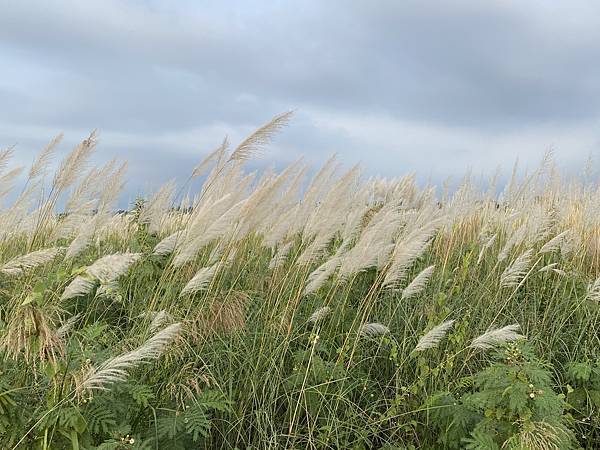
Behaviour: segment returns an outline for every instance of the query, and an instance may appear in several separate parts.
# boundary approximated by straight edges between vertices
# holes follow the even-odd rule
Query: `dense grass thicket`
[[[121,215],[114,212],[126,168],[115,163],[90,169],[87,164],[97,142],[93,133],[59,163],[53,176],[48,172],[57,138],[42,152],[29,169],[28,180],[16,200],[0,213],[0,449],[260,449],[265,448],[314,449],[555,449],[600,448],[600,189],[585,175],[569,181],[557,171],[550,154],[535,172],[514,176],[498,193],[493,180],[482,191],[467,176],[452,196],[431,187],[419,188],[412,176],[396,179],[363,179],[357,166],[343,173],[333,157],[308,181],[301,161],[278,173],[245,173],[244,166],[288,119],[287,114],[277,117],[230,151],[227,141],[196,167],[183,187],[171,182]],[[0,196],[6,197],[22,169],[8,170],[11,149],[0,153]],[[190,199],[184,192],[199,192]]]

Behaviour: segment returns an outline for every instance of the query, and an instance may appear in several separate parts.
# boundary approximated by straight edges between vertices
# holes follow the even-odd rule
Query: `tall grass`
[[[230,151],[227,140],[195,168],[184,186],[167,184],[123,214],[113,214],[126,169],[113,162],[98,168],[86,168],[96,144],[93,133],[60,162],[54,175],[48,173],[57,138],[34,160],[25,186],[14,203],[0,211],[0,448],[148,448],[439,448],[463,446],[483,438],[471,429],[453,442],[434,412],[441,407],[433,401],[442,393],[458,397],[477,391],[477,374],[492,364],[492,350],[524,339],[552,376],[552,388],[567,398],[559,415],[573,435],[561,441],[562,426],[547,417],[532,419],[523,414],[513,425],[516,440],[533,448],[600,447],[600,294],[599,269],[600,191],[594,182],[563,178],[549,154],[535,172],[513,179],[500,194],[474,186],[468,176],[451,197],[437,197],[434,186],[418,187],[414,177],[363,179],[358,166],[342,173],[333,157],[307,182],[307,168],[299,161],[280,172],[246,173],[244,166],[290,118],[287,113],[277,117]],[[0,191],[3,198],[13,189],[16,171],[7,169],[11,151],[0,154]],[[502,444],[500,430],[488,430],[489,439]],[[199,192],[193,199],[180,197],[183,191]],[[56,205],[65,203],[65,210],[58,215]]]

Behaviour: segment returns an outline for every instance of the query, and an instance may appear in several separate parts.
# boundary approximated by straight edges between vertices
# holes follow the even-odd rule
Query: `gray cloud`
[[[437,179],[462,172],[468,165],[475,170],[492,170],[498,162],[508,167],[516,155],[531,162],[552,146],[566,165],[581,161],[590,153],[597,153],[600,110],[600,4],[585,1],[557,2],[456,1],[448,2],[388,1],[218,2],[89,1],[83,2],[6,0],[0,18],[0,54],[4,63],[0,86],[0,146],[17,142],[23,159],[61,130],[74,140],[83,137],[90,128],[101,129],[101,159],[119,155],[132,161],[130,192],[144,189],[149,180],[159,182],[182,174],[226,134],[238,139],[279,111],[292,108],[298,111],[292,126],[279,137],[269,157],[279,165],[306,154],[308,161],[318,163],[334,150],[349,164],[360,159],[369,171],[393,175],[415,170]]]

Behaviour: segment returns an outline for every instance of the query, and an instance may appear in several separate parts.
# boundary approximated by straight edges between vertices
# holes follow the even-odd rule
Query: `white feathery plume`
[[[314,311],[311,315],[308,320],[309,323],[315,323],[320,321],[326,317],[331,312],[331,308],[328,306],[323,306]]]
[[[290,241],[278,249],[276,253],[271,260],[268,269],[272,270],[276,269],[283,265],[293,245],[293,241]]]
[[[191,177],[195,178],[203,175],[208,167],[216,160],[221,159],[227,149],[229,145],[228,139],[229,138],[225,137],[221,145],[207,156],[207,157],[196,166],[193,171]]]
[[[80,231],[71,242],[68,247],[65,257],[67,259],[73,259],[84,251],[89,245],[91,241],[94,234],[95,228],[94,221],[95,223],[95,217],[92,217],[87,223],[82,226]]]
[[[60,299],[63,300],[85,295],[91,292],[97,284],[97,280],[89,276],[85,275],[79,275],[66,287]]]
[[[380,323],[373,322],[375,323],[367,323],[363,325],[360,329],[359,334],[364,337],[375,337],[384,335],[389,333],[390,329],[386,326]]]
[[[269,122],[258,129],[240,143],[230,156],[229,161],[245,161],[258,154],[262,149],[266,145],[270,142],[274,134],[286,125],[289,121],[292,115],[291,111],[276,115],[270,122]]]
[[[316,292],[324,284],[340,265],[342,259],[338,256],[334,256],[331,258],[316,269],[311,273],[309,275],[307,279],[307,283],[304,290],[304,296]]]
[[[104,227],[108,225],[114,218],[108,209],[105,204],[101,204],[100,209],[95,213],[92,211],[81,216],[79,221],[74,228],[76,232],[74,239],[71,242],[67,249],[66,256],[67,259],[72,259],[80,254],[90,245],[95,234]],[[70,232],[70,230],[60,227],[64,230]],[[75,217],[79,214],[74,214],[70,215]]]
[[[425,288],[436,266],[433,265],[428,267],[418,274],[409,285],[404,288],[402,292],[402,300],[408,299],[422,292]]]
[[[501,251],[498,256],[498,261],[500,262],[504,261],[508,257],[510,253],[513,248],[521,243],[525,240],[527,232],[527,224],[524,224],[519,228],[510,236],[505,245]]]
[[[112,216],[113,210],[119,196],[125,185],[125,175],[127,170],[128,162],[124,162],[111,173],[105,177],[106,181],[104,188],[99,190],[99,200],[98,213],[105,216]]]
[[[11,147],[4,149],[0,151],[0,172],[2,172],[6,167],[8,163],[14,152],[14,146],[11,146]]]
[[[581,241],[580,237],[572,233],[568,237],[562,240],[560,248],[561,257],[566,258],[572,255],[581,245]]]
[[[31,167],[28,176],[30,180],[39,176],[45,173],[47,169],[54,150],[57,145],[62,141],[63,135],[59,134],[39,153]]]
[[[542,254],[553,252],[560,249],[562,245],[564,240],[568,238],[572,230],[566,230],[553,238],[540,248],[539,253]]]
[[[511,265],[506,268],[502,274],[500,283],[501,287],[517,287],[523,280],[531,266],[532,249],[530,249],[517,258]]]
[[[201,268],[196,274],[185,286],[180,293],[180,297],[185,296],[183,295],[194,293],[198,291],[206,289],[216,273],[219,265],[218,263],[208,267]]]
[[[551,263],[545,266],[538,270],[539,273],[543,273],[553,271],[558,265],[558,263],[554,262],[556,263]]]
[[[157,312],[155,311],[148,311],[140,314],[135,317],[141,319],[146,318],[150,318],[151,322],[149,326],[149,331],[154,332],[159,328],[174,320],[172,317],[166,310],[162,310]]]
[[[130,266],[140,259],[142,255],[141,253],[117,253],[113,254],[107,255],[99,259],[86,269],[86,272],[97,279],[104,282],[109,282],[115,280],[126,273]]]
[[[477,264],[479,265],[483,259],[484,254],[486,250],[490,248],[494,243],[496,240],[498,236],[498,234],[493,234],[487,241],[482,248],[479,254]]]
[[[423,230],[418,230],[412,233],[397,245],[391,258],[392,260],[382,284],[383,288],[396,288],[399,283],[405,278],[406,274],[414,262],[425,252],[436,229],[431,227],[427,227]]]
[[[152,314],[153,318],[149,326],[150,332],[155,332],[159,328],[169,322],[172,322],[173,319],[170,314],[163,310],[159,311],[159,312]]]
[[[23,169],[23,167],[18,167],[1,176],[0,177],[0,199],[2,199],[14,188],[13,183],[15,179],[19,176]]]
[[[178,246],[178,252],[172,263],[176,267],[180,267],[186,263],[191,261],[197,256],[198,252],[201,248],[217,238],[221,238],[232,230],[236,225],[239,219],[240,212],[246,200],[242,200],[231,207],[213,222],[207,229],[202,232],[195,233],[191,232],[192,238]]]
[[[165,213],[172,204],[174,195],[176,190],[176,184],[174,180],[171,180],[163,185],[153,196],[142,210],[139,217],[140,223],[145,223],[149,224],[149,231],[153,233],[157,232],[159,230],[161,221]]]
[[[177,231],[162,240],[154,247],[153,252],[154,255],[163,256],[170,254],[174,251],[177,245],[182,242],[183,238],[185,234],[185,231]]]
[[[156,359],[160,356],[169,343],[178,337],[181,327],[181,323],[176,323],[167,327],[150,338],[142,345],[134,350],[109,359],[96,368],[91,368],[78,385],[79,392],[86,390],[108,390],[107,386],[113,383],[125,380],[128,375],[128,371],[143,363]]]
[[[96,297],[104,297],[110,299],[116,299],[120,298],[119,289],[119,284],[117,280],[112,280],[105,282],[101,282],[95,294]]]
[[[285,240],[289,233],[290,229],[290,219],[294,217],[290,215],[296,212],[300,206],[299,199],[303,181],[308,168],[302,164],[302,160],[299,160],[290,166],[292,172],[296,172],[294,176],[290,181],[287,187],[281,194],[280,198],[275,199],[274,204],[269,213],[265,216],[260,225],[262,229],[260,231],[263,236],[263,246],[273,248]]]
[[[2,273],[13,276],[19,275],[51,261],[57,257],[64,249],[63,247],[54,247],[32,252],[13,259],[4,264],[0,269]]]
[[[438,325],[433,328],[422,337],[418,342],[414,350],[418,352],[428,349],[437,347],[439,343],[445,336],[455,321],[453,320],[448,320]]]
[[[57,336],[61,339],[63,339],[72,328],[79,319],[81,316],[81,314],[76,314],[68,319],[58,328],[56,332]]]
[[[517,323],[500,328],[491,328],[479,337],[475,338],[469,346],[470,348],[485,349],[489,349],[501,344],[526,338],[524,336],[518,333],[520,327]]]
[[[405,222],[405,218],[400,212],[400,205],[396,202],[390,202],[382,207],[371,219],[361,234],[356,243],[346,254],[342,262],[340,269],[340,275],[343,279],[347,279],[352,275],[373,267],[380,269],[386,265],[395,246],[394,241],[399,230]]]
[[[588,300],[600,303],[600,278],[598,278],[592,283],[588,286],[587,293],[587,297],[586,297]]]
[[[114,253],[116,254],[107,255],[101,258],[85,269],[85,273],[76,277],[66,288],[60,300],[64,300],[90,293],[99,282],[103,284],[108,284],[127,272],[130,266],[134,263],[141,257],[141,253]]]
[[[54,178],[53,185],[55,189],[55,195],[58,195],[75,182],[82,173],[89,158],[93,152],[96,144],[96,134],[94,130],[88,138],[83,140],[80,144],[75,147],[60,164]]]

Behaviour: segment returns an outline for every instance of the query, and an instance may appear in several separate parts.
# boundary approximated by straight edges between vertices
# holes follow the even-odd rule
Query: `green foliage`
[[[430,402],[431,415],[441,432],[439,442],[451,448],[457,448],[463,443],[468,449],[507,448],[521,448],[522,441],[534,440],[563,449],[573,448],[574,437],[568,428],[569,423],[565,413],[566,404],[562,396],[553,391],[551,373],[533,354],[527,345],[512,344],[505,347],[494,356],[497,361],[474,376],[474,392],[466,393],[457,400],[449,394],[439,394]]]
[[[600,281],[596,281],[599,263],[594,216],[598,203],[591,191],[555,191],[554,182],[546,197],[527,197],[538,190],[534,181],[508,193],[506,203],[497,203],[465,183],[455,200],[435,199],[430,191],[421,191],[412,179],[364,185],[356,192],[352,173],[339,185],[326,173],[316,197],[296,202],[292,178],[265,176],[253,186],[240,165],[223,153],[218,159],[219,170],[208,177],[215,191],[205,185],[193,206],[171,207],[173,199],[188,189],[170,188],[149,200],[137,199],[131,211],[111,217],[107,210],[89,213],[68,212],[57,218],[44,208],[18,217],[24,230],[1,230],[0,258],[0,447],[20,450],[87,449],[306,448],[347,449],[558,449],[574,447],[600,448],[600,335]],[[77,238],[89,238],[78,254],[62,256],[13,276],[1,270],[12,259],[52,246],[71,247]],[[101,257],[140,252],[139,258],[116,278],[102,283],[85,272]],[[483,346],[471,345],[478,335],[516,323],[529,343],[501,346],[508,338]],[[518,286],[500,288],[501,277],[513,260],[530,251],[531,263]],[[201,269],[214,267],[214,276],[193,295],[179,295]],[[419,339],[447,319],[455,322],[443,337],[430,339],[427,348],[415,348]],[[430,280],[404,299],[402,291],[425,267],[435,266]],[[63,292],[72,281],[93,282],[83,294],[63,300]],[[353,252],[380,211],[386,214],[365,247]],[[542,252],[542,245],[569,227],[573,239]],[[320,273],[324,266],[332,270],[317,290],[307,295],[307,283]],[[178,328],[165,345],[144,347],[173,324]],[[385,286],[394,258],[399,258],[398,286]],[[157,244],[179,235],[188,237],[163,252],[154,251]],[[85,195],[86,205],[104,191],[97,186]],[[318,248],[300,263],[299,259],[316,243]],[[356,263],[361,267],[344,275],[341,270]],[[80,194],[90,187],[84,183],[73,190]],[[176,261],[185,248],[190,250],[184,261]],[[19,211],[1,211],[6,220]]]

